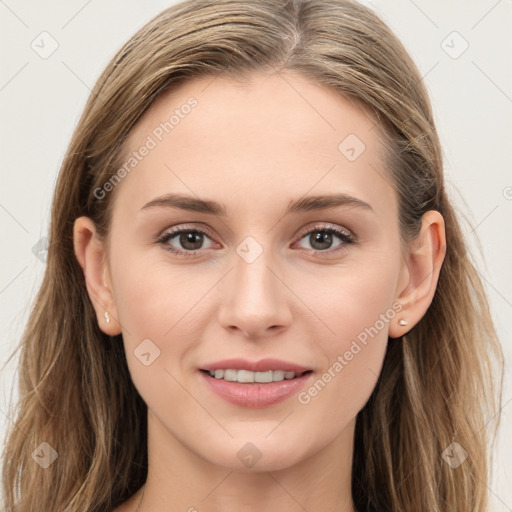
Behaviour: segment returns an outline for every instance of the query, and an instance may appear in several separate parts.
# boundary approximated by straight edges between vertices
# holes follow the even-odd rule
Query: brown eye
[[[205,237],[209,238],[208,234],[204,231],[200,229],[181,228],[179,229],[173,230],[164,234],[157,242],[163,245],[165,249],[172,253],[187,256],[193,256],[199,251],[203,249],[203,245]],[[176,248],[168,242],[175,240],[172,242],[180,247]]]
[[[350,232],[333,226],[316,226],[301,235],[301,240],[306,240],[309,242],[311,250],[319,253],[323,252],[327,252],[331,253],[344,248],[348,244],[354,243],[354,239]],[[335,249],[330,250],[336,241],[336,238],[342,242],[337,244]]]

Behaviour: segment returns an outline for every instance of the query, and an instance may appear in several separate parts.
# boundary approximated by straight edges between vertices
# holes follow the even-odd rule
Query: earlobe
[[[390,326],[389,335],[393,339],[404,335],[423,317],[433,300],[446,250],[445,224],[442,216],[438,211],[430,210],[423,215],[421,230],[416,240],[409,244],[409,249],[405,263],[408,276],[408,282],[402,290],[398,290],[397,299],[402,305],[402,309]]]
[[[98,236],[94,222],[89,217],[80,217],[75,220],[73,232],[74,251],[78,261],[83,270],[88,294],[95,310],[100,328],[104,333],[113,336],[121,333],[121,327],[117,319],[117,314],[113,291],[110,283],[108,266],[105,255],[105,248]]]

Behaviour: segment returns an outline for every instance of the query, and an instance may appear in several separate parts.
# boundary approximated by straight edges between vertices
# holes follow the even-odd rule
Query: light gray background
[[[58,171],[72,133],[91,88],[102,70],[121,45],[144,23],[174,2],[167,0],[70,0],[46,1],[0,0],[1,67],[0,72],[1,139],[0,220],[2,247],[0,273],[0,364],[4,363],[20,337],[44,271],[44,263],[33,254],[32,248],[47,233],[51,200]],[[451,195],[472,224],[465,227],[490,298],[492,312],[505,351],[507,372],[503,400],[503,417],[494,463],[494,478],[491,487],[494,511],[512,511],[512,453],[510,435],[512,423],[512,386],[508,370],[512,359],[510,339],[512,323],[512,286],[510,258],[512,245],[511,215],[512,205],[512,71],[512,0],[461,0],[428,2],[424,0],[373,0],[364,3],[375,9],[397,34],[416,61],[430,92],[438,128],[444,148],[446,178]],[[3,437],[7,422],[7,402],[17,396],[13,389],[16,359],[0,374],[0,433]],[[51,37],[59,44],[53,55],[43,59],[30,45],[39,45],[39,52],[51,50]],[[478,252],[475,235],[481,240],[482,254]],[[46,30],[52,37],[39,35]]]

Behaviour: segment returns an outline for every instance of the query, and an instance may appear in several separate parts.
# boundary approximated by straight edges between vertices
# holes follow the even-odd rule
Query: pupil
[[[317,235],[313,235],[314,243],[312,244],[313,248],[320,249],[324,249],[329,247],[332,242],[332,234],[326,231],[316,231]],[[323,243],[326,244],[320,247],[315,247],[315,244],[319,242],[321,244]]]
[[[202,239],[201,240],[202,235],[201,233],[197,233],[190,232],[186,233],[182,233],[180,237],[180,242],[184,248],[187,248],[191,250],[199,249],[200,248]],[[199,242],[199,246],[193,246],[191,247],[187,245],[188,243],[197,244],[198,240]]]

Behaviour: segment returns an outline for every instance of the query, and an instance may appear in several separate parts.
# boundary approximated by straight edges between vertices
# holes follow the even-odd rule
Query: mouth
[[[224,400],[236,406],[246,408],[264,408],[278,403],[290,398],[296,394],[313,379],[313,370],[308,370],[297,372],[278,370],[269,370],[261,372],[256,372],[240,369],[200,369],[198,373],[209,390]]]
[[[280,382],[286,380],[294,380],[300,378],[305,375],[312,373],[312,370],[308,370],[300,372],[287,371],[283,370],[270,370],[259,372],[255,372],[242,369],[216,369],[214,370],[200,369],[207,377],[214,379],[243,384],[263,384],[275,382]]]

